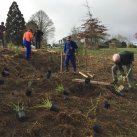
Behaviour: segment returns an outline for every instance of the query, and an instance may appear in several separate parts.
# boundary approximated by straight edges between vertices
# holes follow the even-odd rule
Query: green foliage
[[[24,103],[22,103],[18,102],[17,104],[13,103],[12,104],[13,111],[14,110],[17,112],[24,111],[25,110]]]
[[[83,45],[78,46],[80,45],[78,45],[77,53],[80,55],[85,55],[85,54],[86,52],[87,54],[86,53],[87,56],[91,56],[101,58],[99,57],[103,58],[102,57],[110,58],[111,59],[113,54],[123,51],[130,51],[134,52],[135,57],[137,57],[137,49],[136,51],[137,48],[116,48],[114,49],[110,48],[95,50],[90,49],[88,48],[85,52],[85,47],[84,49]],[[53,48],[55,49],[51,49],[57,52],[60,52],[64,50],[61,48]]]
[[[92,98],[91,101],[91,109],[89,109],[89,111],[87,114],[88,116],[89,112],[94,112],[93,113],[93,115],[96,116],[97,110],[97,108],[101,99],[101,93],[97,98],[95,103],[94,104]]]
[[[58,85],[56,88],[56,92],[60,94],[63,94],[64,90],[64,88],[62,84]]]
[[[16,2],[14,1],[11,6],[10,5],[9,11],[7,15],[6,24],[6,38],[8,42],[12,42],[13,44],[18,45],[22,43],[22,39],[25,28],[25,21],[22,14],[21,13],[18,6]]]
[[[13,44],[14,43],[9,43],[8,46],[8,48],[12,50],[13,52],[14,50],[15,55],[19,55],[20,51],[20,47]]]
[[[76,50],[76,54],[81,55],[86,55],[86,51],[87,49],[83,46],[85,45],[81,43],[79,44],[78,45],[78,49]]]
[[[123,41],[121,44],[122,49],[123,48],[126,48],[127,46],[126,42]]]
[[[118,81],[122,82],[123,84],[126,80],[126,76],[121,75],[118,77]]]
[[[45,99],[43,99],[42,103],[36,106],[38,108],[42,108],[51,109],[52,105],[52,100],[51,102],[49,98]]]
[[[32,84],[32,81],[30,81],[32,80],[28,81],[28,87],[30,88]]]
[[[13,50],[15,46],[13,43],[8,43],[8,45],[7,45],[9,49]]]

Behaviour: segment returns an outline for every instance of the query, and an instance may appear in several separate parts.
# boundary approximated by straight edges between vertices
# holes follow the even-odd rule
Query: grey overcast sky
[[[87,12],[87,10],[84,5],[85,4],[85,0],[16,0],[17,3],[21,12],[24,16],[25,21],[27,22],[31,16],[33,14],[40,10],[42,10],[51,18],[54,23],[56,29],[54,41],[57,41],[63,37],[68,35],[71,31],[71,29],[75,26],[80,26],[80,25],[85,17]],[[128,38],[132,41],[136,42],[137,40],[135,40],[134,35],[137,31],[137,0],[88,0],[89,5],[91,9],[91,13],[93,14],[93,17],[98,18],[108,29],[108,33],[111,35],[115,35],[120,34],[127,37]],[[7,14],[11,5],[13,1],[14,0],[3,0],[1,4],[0,5],[0,22],[2,21],[6,22]]]

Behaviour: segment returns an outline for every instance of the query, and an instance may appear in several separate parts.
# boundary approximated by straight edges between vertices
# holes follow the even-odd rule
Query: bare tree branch
[[[54,24],[52,21],[44,11],[41,10],[37,12],[33,15],[32,16],[30,19],[34,21],[37,25],[39,29],[43,32],[44,32],[43,38],[46,40],[50,39],[48,38],[53,38],[54,36],[55,29]]]

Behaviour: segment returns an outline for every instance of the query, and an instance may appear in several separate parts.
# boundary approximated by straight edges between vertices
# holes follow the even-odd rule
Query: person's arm
[[[66,41],[64,44],[64,53],[66,53]]]
[[[74,48],[77,49],[78,47],[76,43],[76,42],[73,41]]]
[[[41,35],[42,37],[44,33],[41,31]]]
[[[64,53],[66,53],[66,44],[64,44]]]
[[[30,38],[31,36],[31,42],[30,40],[32,46],[33,44],[33,33],[31,32]]]
[[[124,76],[125,75],[124,70],[122,66],[123,65],[118,65],[119,70],[122,76]]]

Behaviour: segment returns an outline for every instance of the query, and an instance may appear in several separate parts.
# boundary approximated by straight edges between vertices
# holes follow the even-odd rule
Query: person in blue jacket
[[[64,41],[64,46],[65,60],[65,64],[64,62],[65,66],[65,70],[68,71],[69,61],[71,61],[73,68],[74,72],[76,72],[76,61],[75,54],[76,50],[78,47],[76,43],[71,39],[71,36],[68,36],[66,41]]]

